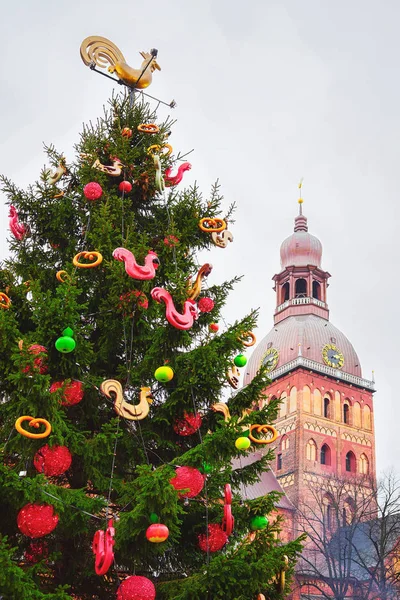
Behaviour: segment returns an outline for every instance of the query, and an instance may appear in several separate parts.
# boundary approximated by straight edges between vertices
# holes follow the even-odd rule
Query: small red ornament
[[[54,530],[58,523],[59,517],[54,512],[53,506],[46,504],[33,504],[31,503],[24,506],[19,512],[17,518],[17,525],[22,534],[32,538],[37,538],[45,536]]]
[[[26,561],[32,563],[36,563],[42,560],[47,558],[49,553],[48,548],[47,542],[43,540],[37,541],[32,541],[26,550],[25,549],[24,557]]]
[[[164,245],[168,247],[175,247],[179,244],[179,240],[176,236],[172,235],[169,235],[164,238]]]
[[[49,368],[44,363],[46,359],[45,357],[39,357],[34,360],[33,371],[37,371],[41,374],[45,374]],[[33,355],[37,355],[44,352],[47,356],[47,350],[43,345],[33,344],[28,348],[28,352]],[[30,365],[27,365],[23,370],[24,373],[31,373],[32,371]]]
[[[133,311],[133,304],[138,304],[136,305],[145,310],[149,309],[148,308],[148,300],[146,295],[142,292],[138,290],[133,290],[120,296],[120,301],[118,308],[124,312],[124,316],[127,316],[128,312]],[[133,316],[133,312],[131,312],[130,316]]]
[[[124,137],[128,138],[132,137],[132,130],[130,128],[126,127],[122,129],[121,134]]]
[[[232,533],[234,528],[234,518],[232,514],[232,510],[231,506],[232,502],[232,493],[230,484],[226,484],[224,490],[224,498],[225,502],[224,507],[224,516],[222,522],[222,529],[229,537]]]
[[[198,308],[201,312],[206,313],[211,312],[213,309],[215,304],[213,300],[211,298],[207,297],[202,297],[198,302]]]
[[[156,590],[154,585],[148,578],[141,576],[130,576],[122,582],[117,591],[117,600],[155,600],[156,596]]]
[[[160,523],[156,523],[149,526],[146,531],[146,537],[148,541],[155,543],[159,543],[164,542],[168,538],[169,534],[169,530],[167,526]]]
[[[102,195],[103,191],[101,185],[96,182],[90,182],[84,186],[83,191],[84,195],[88,200],[93,201],[98,200]]]
[[[209,326],[209,330],[212,332],[218,332],[219,328],[219,325],[216,323],[211,323]]]
[[[106,531],[101,530],[97,530],[94,536],[92,546],[93,553],[95,554],[95,571],[97,575],[105,575],[109,569],[114,560],[114,556],[113,547],[115,543],[114,536],[115,538],[115,529],[113,526],[113,519],[110,519]]]
[[[80,402],[84,395],[83,384],[79,381],[75,380],[65,385],[65,381],[59,381],[52,384],[50,388],[50,392],[52,393],[61,388],[65,386],[62,397],[61,405],[65,406],[69,406],[74,405]]]
[[[57,476],[66,472],[71,465],[72,460],[72,456],[69,450],[66,446],[56,446],[50,447],[49,445],[45,445],[37,451],[33,459],[34,465],[38,472],[43,473],[47,476]]]
[[[204,475],[195,468],[186,466],[176,468],[176,476],[170,480],[171,485],[178,491],[181,498],[193,498],[201,492],[204,486]],[[186,491],[180,492],[182,490],[188,490]]]
[[[224,547],[228,540],[228,537],[219,524],[215,523],[208,526],[208,540],[206,534],[200,534],[198,537],[198,541],[200,549],[205,552],[209,551],[211,552],[215,552],[220,550]]]
[[[184,412],[183,418],[176,419],[173,427],[176,434],[183,436],[188,436],[194,434],[200,428],[202,423],[202,419],[200,415],[191,413]]]
[[[122,192],[127,193],[131,192],[132,188],[132,184],[128,181],[123,180],[125,181],[120,182],[119,186],[119,190]]]

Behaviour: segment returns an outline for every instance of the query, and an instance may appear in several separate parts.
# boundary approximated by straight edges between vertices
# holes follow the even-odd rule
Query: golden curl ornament
[[[253,333],[248,331],[238,336],[238,340],[246,347],[249,347],[253,346],[256,342],[256,337]]]
[[[59,282],[64,283],[65,283],[71,279],[70,275],[64,270],[61,270],[56,273],[56,277]]]
[[[191,286],[188,290],[188,298],[193,299],[191,300],[196,300],[200,294],[202,289],[202,282],[204,278],[208,276],[211,272],[213,267],[210,263],[205,263],[199,270],[196,277],[194,284],[192,285],[189,279],[189,284]]]
[[[73,266],[81,268],[92,268],[97,266],[101,264],[103,260],[102,256],[99,252],[93,251],[84,251],[79,253],[74,257],[73,262]],[[80,259],[82,259],[94,262],[82,263],[81,264]]]
[[[83,61],[86,65],[92,68],[96,65],[100,68],[105,68],[109,65],[107,70],[111,73],[115,72],[121,81],[127,85],[139,89],[145,89],[152,83],[152,73],[156,70],[162,70],[156,60],[157,54],[157,50],[153,49],[149,52],[140,52],[143,59],[140,69],[134,69],[128,65],[122,53],[116,45],[106,38],[98,36],[91,36],[84,39],[80,48],[80,54]]]
[[[253,442],[257,444],[270,444],[276,441],[278,434],[277,430],[273,426],[266,424],[261,425],[257,424],[250,425],[249,439]],[[254,437],[252,433],[253,431],[259,434],[265,434],[269,432],[272,434],[272,437],[266,439],[262,437],[262,439]]]
[[[138,125],[137,130],[142,133],[154,134],[159,132],[159,127],[155,124],[151,123],[147,124],[141,123],[143,124]]]
[[[158,154],[162,154],[167,157],[171,155],[173,151],[173,149],[171,145],[170,144],[166,144],[160,145],[155,144],[148,147],[147,152],[150,155]]]
[[[44,438],[49,436],[52,430],[50,423],[46,420],[41,418],[36,418],[29,416],[25,415],[18,418],[15,423],[15,427],[18,432],[22,435],[29,438],[33,439],[37,439]],[[39,428],[40,424],[45,425],[45,431],[41,433],[32,433],[26,430],[22,426],[22,422],[29,421],[28,425],[31,427]]]
[[[225,220],[218,218],[202,218],[199,222],[199,228],[203,231],[209,233],[217,233],[221,232],[226,229],[227,226]]]
[[[0,308],[7,309],[9,309],[11,305],[11,300],[5,293],[1,292],[0,292]]]

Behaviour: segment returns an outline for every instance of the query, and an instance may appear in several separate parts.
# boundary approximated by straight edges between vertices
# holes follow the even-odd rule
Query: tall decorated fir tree
[[[241,495],[245,486],[256,481],[271,459],[271,453],[241,469],[239,459],[257,447],[257,435],[276,417],[276,404],[253,411],[269,380],[262,370],[249,385],[237,392],[237,366],[245,363],[243,352],[253,339],[255,312],[223,328],[223,308],[235,280],[205,287],[212,265],[197,263],[198,251],[229,252],[232,207],[225,207],[217,184],[205,200],[196,186],[184,190],[184,171],[191,167],[170,147],[171,121],[157,122],[156,112],[133,89],[146,88],[157,65],[154,53],[145,54],[141,70],[130,69],[104,38],[91,38],[82,45],[82,58],[93,67],[106,59],[129,89],[112,98],[101,120],[83,129],[74,160],[67,160],[52,146],[45,148],[51,167],[29,189],[23,191],[2,175],[2,190],[10,207],[10,255],[0,270],[0,425],[2,449],[0,511],[0,596],[8,600],[49,599],[188,600],[225,599],[285,598],[282,574],[290,576],[300,545],[296,541],[283,545],[279,540],[279,521],[267,520],[277,501],[277,493],[250,501]],[[231,388],[227,406],[222,402]]]

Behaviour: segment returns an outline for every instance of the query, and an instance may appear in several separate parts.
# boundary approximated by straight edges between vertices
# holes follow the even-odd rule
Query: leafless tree
[[[328,599],[343,600],[350,598],[361,600],[392,600],[400,598],[400,481],[392,472],[384,476],[377,486],[375,482],[365,476],[339,477],[310,476],[309,488],[310,496],[306,506],[300,506],[298,510],[298,530],[307,532],[308,538],[297,568],[297,582],[301,589],[302,599],[313,600],[319,594]]]

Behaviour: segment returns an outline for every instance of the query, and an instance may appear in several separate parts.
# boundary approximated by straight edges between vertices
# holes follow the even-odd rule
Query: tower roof
[[[322,245],[319,239],[309,233],[307,219],[302,213],[302,205],[300,202],[300,207],[299,214],[295,217],[294,233],[283,241],[280,249],[281,265],[282,269],[292,266],[304,266],[311,265],[320,267],[322,255]]]

